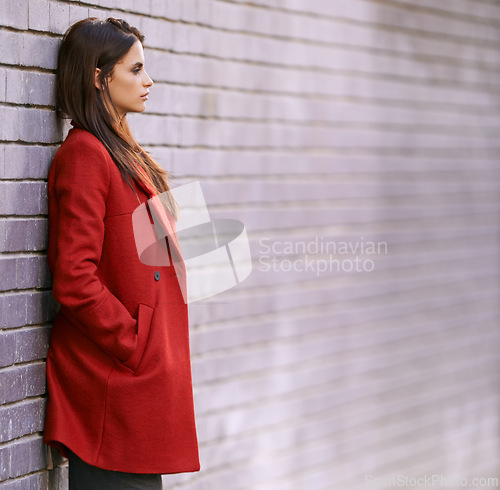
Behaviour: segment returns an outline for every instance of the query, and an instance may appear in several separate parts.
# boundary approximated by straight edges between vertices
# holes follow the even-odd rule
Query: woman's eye
[[[142,68],[135,68],[134,70],[133,68],[133,73],[139,73],[141,69]]]

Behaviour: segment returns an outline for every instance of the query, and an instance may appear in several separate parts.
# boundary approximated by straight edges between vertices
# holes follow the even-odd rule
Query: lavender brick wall
[[[60,36],[70,24],[86,16],[123,17],[145,32],[147,69],[155,82],[145,114],[128,116],[137,139],[172,173],[174,186],[200,179],[212,217],[243,220],[251,243],[254,272],[244,283],[208,301],[190,304],[194,386],[202,469],[199,473],[164,476],[164,489],[334,490],[396,487],[382,478],[424,476],[469,478],[470,488],[485,488],[472,477],[499,477],[500,349],[499,316],[500,130],[500,5],[492,1],[352,0],[348,1],[116,0],[4,0],[0,14],[0,489],[67,489],[67,462],[51,450],[55,468],[49,471],[42,436],[46,388],[43,367],[55,308],[46,261],[47,233],[46,175],[53,155],[70,126],[57,122],[54,113],[54,68]],[[319,253],[312,247],[325,242],[338,247],[344,242],[358,250]],[[377,254],[361,253],[370,241],[388,244]],[[359,272],[341,270],[357,262],[366,268]]]

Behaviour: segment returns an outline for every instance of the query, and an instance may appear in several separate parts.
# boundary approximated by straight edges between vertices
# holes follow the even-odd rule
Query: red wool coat
[[[133,232],[132,214],[137,207],[155,195],[153,191],[125,180],[102,143],[93,135],[72,122],[73,126],[54,158],[48,176],[49,222],[48,263],[53,282],[53,296],[61,306],[53,321],[46,364],[48,394],[43,441],[58,449],[64,457],[68,457],[67,446],[89,464],[105,469],[137,473],[174,473],[198,471],[200,467],[194,414],[190,359],[187,306],[173,265],[146,265],[140,261]],[[149,211],[150,224],[154,223]]]

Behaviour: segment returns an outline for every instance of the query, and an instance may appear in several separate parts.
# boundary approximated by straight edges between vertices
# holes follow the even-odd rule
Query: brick
[[[57,54],[60,43],[60,39],[51,37],[44,36],[39,34],[24,34],[22,40],[21,38],[22,46],[21,55],[17,57],[17,62],[25,66],[30,66],[51,69],[55,69],[57,62]]]
[[[30,454],[30,441],[17,441],[8,446],[10,451],[10,460],[9,477],[16,477],[27,473],[31,470],[29,463],[31,459]]]
[[[1,404],[18,401],[28,397],[44,394],[46,389],[45,380],[45,363],[40,362],[27,365],[17,365],[1,368],[0,371],[3,382],[0,388],[0,398]]]
[[[39,257],[35,256],[26,256],[16,255],[16,272],[17,270],[16,279],[16,289],[22,289],[33,288],[37,286],[40,281],[38,280],[39,270]]]
[[[150,3],[150,10],[149,14],[153,17],[159,18],[164,17],[167,9],[167,3],[162,1],[163,0],[151,0]]]
[[[53,297],[52,291],[39,291],[41,292],[28,293],[26,298],[27,306],[27,324],[35,324],[48,322],[52,321],[59,306]]]
[[[499,20],[500,16],[500,12],[497,5],[492,4],[490,5],[486,4],[479,6],[480,8],[477,10],[472,11],[469,2],[449,2],[440,6],[439,10],[452,13],[458,13],[470,16],[472,14],[476,15],[481,14],[481,17]],[[436,5],[432,1],[424,0],[423,2],[419,2],[418,6],[426,9],[430,8],[435,9]],[[413,3],[412,0],[398,0],[398,3],[410,5]]]
[[[27,294],[13,293],[12,294],[0,295],[0,316],[2,328],[15,328],[26,324],[27,304]]]
[[[44,359],[46,358],[49,344],[50,331],[50,327],[46,326],[42,326],[38,327],[30,327],[18,329],[15,330],[15,362],[18,363]]]
[[[166,16],[168,19],[175,20],[180,20],[182,16],[183,2],[183,0],[173,0],[169,2],[168,1],[166,7],[167,9]]]
[[[137,9],[132,9],[132,11],[125,14],[120,10],[112,10],[108,11],[108,16],[119,18],[123,18],[132,26],[138,28],[142,33],[143,29],[143,21],[145,17],[141,15],[136,15],[135,10]],[[147,10],[149,9],[148,2],[143,2],[143,8]]]
[[[442,17],[424,12],[415,12],[410,16],[401,15],[403,11],[396,6],[385,6],[377,10],[377,14],[381,22],[387,25],[402,27],[409,29],[422,29],[423,25],[423,31],[429,33],[435,33],[439,32],[451,34],[460,35],[464,38],[491,39],[495,37],[495,31],[493,27],[488,26],[479,32],[475,30],[475,24],[458,18],[448,19],[443,26]],[[363,8],[343,8],[347,9],[343,13],[352,19],[361,20],[370,18],[374,13],[371,9]],[[359,6],[363,5],[359,2]],[[323,6],[328,8],[330,6]],[[341,12],[337,11],[337,14]]]
[[[4,251],[14,252],[23,251],[31,251],[46,250],[48,243],[48,225],[46,220],[41,218],[25,219],[17,219],[9,218],[0,221],[0,230],[5,229],[4,247]]]
[[[8,480],[4,482],[0,482],[0,488],[3,490],[36,490],[44,488],[47,488],[49,477],[46,472],[40,472],[17,478]],[[61,486],[55,486],[49,488],[64,488]]]
[[[4,195],[4,200],[0,204],[0,214],[34,215],[41,213],[41,188],[47,184],[40,182],[4,182],[0,182],[0,192]]]
[[[48,488],[53,489],[64,490],[68,490],[68,471],[69,467],[65,459],[66,463],[62,466],[58,466],[48,472],[49,485]],[[52,449],[54,455],[52,458],[54,462],[54,465],[56,465],[56,453],[57,455],[61,454],[56,450]],[[58,459],[63,459],[59,456]]]
[[[52,159],[57,149],[49,146],[27,145],[8,144],[10,145],[0,146],[0,155],[4,156],[5,165],[3,173],[3,178],[8,179],[17,179],[30,178],[34,179],[47,178],[48,173]]]
[[[141,11],[137,9],[140,9],[144,7],[137,4],[132,0],[125,0],[119,4],[121,8],[126,11]],[[115,8],[117,7],[117,2],[113,0],[98,0],[94,3],[100,7]],[[147,8],[148,1],[142,2]]]
[[[29,0],[29,26],[30,30],[42,31],[46,32],[49,31],[50,19],[49,4],[50,4],[49,0]]]
[[[46,461],[44,444],[41,436],[33,435],[29,435],[7,444],[0,449],[0,461],[4,460],[6,464],[0,467],[0,479],[15,478],[26,474],[32,472],[44,469],[46,466]],[[24,480],[27,482],[37,484],[46,481],[41,474],[37,480]]]
[[[0,125],[0,140],[5,141],[16,141],[19,137],[20,126],[19,119],[19,109],[15,107],[0,106],[0,119],[3,121],[8,121],[10,124],[4,124]]]
[[[189,34],[189,51],[193,53],[205,54],[205,48],[211,38],[211,30],[197,26],[193,26]]]
[[[133,130],[135,137],[143,144],[159,143],[164,144],[178,144],[179,138],[179,122],[178,118],[151,116],[130,114],[127,118]],[[139,124],[139,117],[141,122]]]
[[[176,101],[176,98],[172,95],[176,93],[175,87],[162,83],[155,83],[150,89],[151,92],[149,97],[148,106],[145,113],[152,111],[156,113],[173,114],[174,112],[173,108]],[[180,98],[183,92],[179,89],[179,96]]]
[[[20,0],[7,0],[4,4],[1,11],[0,20],[0,25],[12,27],[24,30],[28,28],[28,3],[24,1]]]
[[[198,110],[200,102],[200,96],[196,89],[194,90],[187,87],[173,85],[168,87],[168,91],[170,95],[170,105],[166,108],[171,114],[195,116],[199,114]]]
[[[171,29],[172,49],[177,52],[186,52],[190,50],[189,39],[190,33],[193,26],[182,23],[174,23]]]
[[[58,467],[58,469],[63,470],[67,470],[68,468],[68,462],[67,458],[64,458],[58,450],[50,446],[46,446],[46,454],[50,453],[50,456],[52,459],[53,464],[54,468]],[[64,476],[65,472],[63,471],[58,475],[63,476]],[[67,477],[67,472],[66,475]]]
[[[213,19],[213,3],[209,0],[197,0],[195,8],[196,10],[196,22],[205,25],[212,25]]]
[[[145,45],[149,47],[158,47],[164,49],[173,49],[174,44],[173,41],[174,31],[176,24],[169,22],[152,18],[146,18],[148,17],[142,19],[142,32],[145,37]],[[146,70],[149,71],[148,61],[146,57]]]
[[[7,366],[18,363],[36,360],[45,359],[47,354],[48,345],[48,341],[50,333],[50,327],[44,326],[42,327],[30,327],[5,331],[0,336],[0,351],[2,355],[0,358],[0,366]]]
[[[88,8],[88,17],[96,17],[100,19],[104,20],[110,16],[110,12],[106,10],[102,10],[97,8]]]
[[[2,102],[6,101],[6,82],[7,70],[3,68],[0,68],[0,102]]]
[[[3,291],[16,288],[16,257],[2,255],[0,258],[0,291]]]
[[[4,442],[37,432],[42,431],[44,422],[45,399],[33,399],[35,400],[22,401],[8,406],[0,407],[0,442]]]
[[[56,2],[50,2],[49,7],[49,31],[55,33],[59,34],[63,34],[69,26],[69,10],[69,5],[64,3]]]
[[[40,187],[40,214],[47,215],[48,213],[48,185],[44,181]]]
[[[151,14],[156,17],[162,17],[171,20],[179,20],[181,17],[182,0],[170,0],[169,2],[165,2],[162,0],[151,0],[151,4],[150,9]]]
[[[88,8],[83,6],[71,4],[69,7],[69,25],[72,25],[78,21],[82,20],[83,19],[88,18]]]
[[[50,271],[48,264],[46,255],[40,256],[39,260],[38,283],[38,288],[48,288],[52,287],[52,279]]]
[[[11,367],[2,368],[1,371],[3,382],[0,391],[0,399],[2,404],[19,400],[25,398],[26,394],[25,378],[27,373],[25,366],[13,366]]]
[[[219,138],[220,132],[219,125],[213,121],[208,122],[207,120],[198,119],[182,118],[181,121],[181,128],[180,132],[181,138],[181,146],[188,146],[198,145],[209,146],[218,146],[220,141]]]
[[[196,1],[194,0],[183,0],[181,4],[181,15],[180,19],[186,22],[195,22],[196,20]]]
[[[6,245],[6,219],[0,219],[0,252],[2,252],[6,251],[7,246]]]
[[[6,101],[9,102],[23,104],[50,105],[55,106],[55,76],[51,74],[26,71],[21,71],[13,69],[7,69],[7,82]]]
[[[0,482],[8,477],[9,465],[10,460],[9,447],[5,446],[4,447],[0,447]]]
[[[244,7],[233,2],[215,2],[213,5],[213,12],[212,16],[213,22],[212,26],[221,28],[225,26],[231,26],[232,30],[241,30],[243,26],[240,24],[241,20],[241,13]]]
[[[5,99],[7,102],[20,103],[24,103],[28,98],[25,92],[28,87],[26,87],[23,81],[24,76],[24,72],[16,69],[6,69],[6,88]]]
[[[210,33],[210,53],[219,58],[233,58],[248,57],[248,44],[252,49],[252,44],[255,45],[255,41],[240,34],[234,32],[216,31]],[[235,56],[235,52],[240,53]],[[255,47],[253,50],[258,51]]]
[[[16,289],[41,288],[51,286],[50,274],[47,263],[46,256],[24,256],[16,255],[16,264],[17,268],[16,285]]]
[[[7,366],[15,362],[16,354],[16,336],[15,332],[11,331],[0,331],[0,367]]]
[[[19,119],[20,133],[17,139],[23,141],[36,143],[40,142],[45,143],[56,143],[62,139],[61,131],[58,125],[57,118],[54,111],[28,108],[19,109]]]
[[[3,63],[10,64],[18,64],[21,56],[22,49],[23,43],[23,39],[21,34],[17,32],[13,32],[5,30],[0,30],[0,58]]]

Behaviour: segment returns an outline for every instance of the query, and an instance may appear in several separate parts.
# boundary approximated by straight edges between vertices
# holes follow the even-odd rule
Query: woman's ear
[[[99,80],[99,75],[101,71],[102,70],[96,67],[95,72],[95,85],[98,90],[101,90],[101,84]]]

